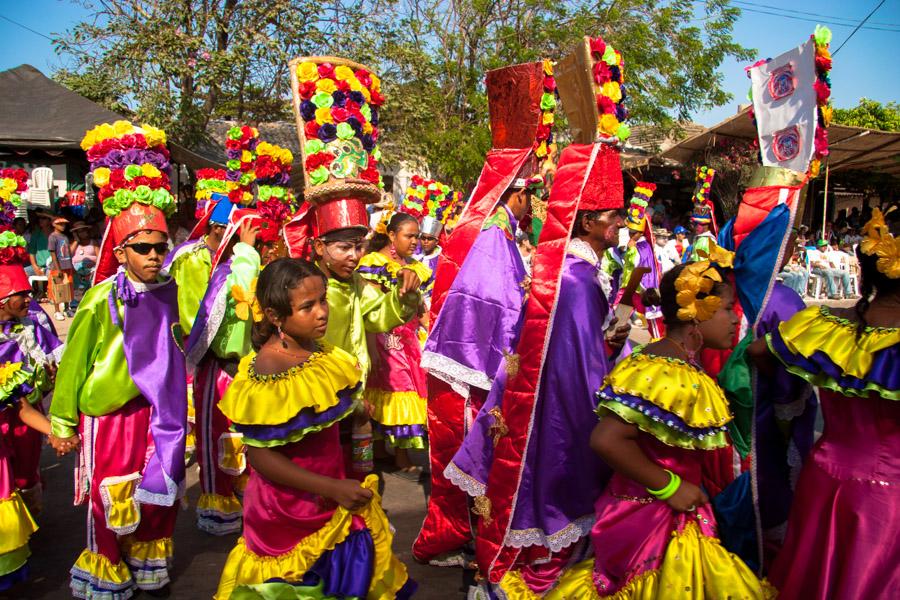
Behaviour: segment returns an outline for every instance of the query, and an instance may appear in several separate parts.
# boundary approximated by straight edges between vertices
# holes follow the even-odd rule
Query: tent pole
[[[830,169],[830,165],[826,165],[826,173],[824,187],[823,217],[822,235],[821,239],[826,239],[826,226],[827,216],[828,194],[828,184]]]

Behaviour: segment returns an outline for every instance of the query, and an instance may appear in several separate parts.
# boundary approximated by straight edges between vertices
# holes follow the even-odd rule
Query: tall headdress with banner
[[[171,170],[165,132],[146,124],[138,128],[127,121],[118,121],[113,124],[102,124],[87,132],[81,143],[91,164],[95,185],[99,187],[98,198],[102,204],[103,211],[108,218],[94,275],[95,284],[115,274],[119,265],[112,251],[140,231],[157,231],[167,234],[166,216],[173,214],[177,208],[176,201],[170,191],[169,175]]]
[[[196,201],[195,214],[197,221],[192,230],[188,239],[193,240],[199,239],[205,235],[210,222],[216,222],[221,225],[227,224],[228,216],[233,206],[229,199],[229,189],[235,187],[227,178],[227,173],[225,169],[204,168],[196,171],[195,197]],[[216,217],[213,221],[213,212],[218,206]]]
[[[12,295],[23,292],[30,292],[32,288],[23,266],[28,262],[25,239],[14,232],[13,222],[18,208],[23,205],[22,193],[27,191],[28,173],[22,168],[5,168],[0,170],[0,303]]]
[[[410,214],[418,219],[420,223],[420,233],[437,237],[440,233],[450,213],[455,195],[449,186],[440,182],[414,175],[406,192],[401,207],[402,211]]]
[[[650,199],[656,188],[655,184],[644,182],[637,182],[630,200],[625,221],[626,225],[630,230],[644,232],[648,230],[646,214],[646,210]]]
[[[298,257],[305,255],[312,239],[336,230],[350,228],[367,229],[368,221],[366,205],[381,200],[383,184],[378,168],[379,111],[385,100],[381,93],[381,80],[367,67],[344,58],[325,56],[295,58],[289,62],[293,103],[303,163],[303,191],[304,201],[295,217],[285,226],[284,235],[291,256]]]
[[[476,545],[476,559],[484,575],[494,584],[512,567],[521,550],[507,540],[522,474],[522,466],[542,377],[548,340],[553,328],[553,315],[557,304],[566,253],[578,210],[599,211],[624,208],[624,189],[618,149],[631,132],[623,122],[626,118],[623,64],[621,55],[601,39],[585,37],[575,50],[556,65],[556,80],[560,97],[571,127],[574,143],[563,149],[550,193],[547,219],[532,261],[531,299],[527,304],[523,327],[516,351],[519,366],[515,373],[509,373],[502,403],[502,412],[507,430],[497,441],[485,496],[475,503],[481,517]]]
[[[492,145],[470,198],[449,239],[444,245],[436,270],[429,321],[434,323],[446,296],[483,225],[507,190],[516,186],[524,187],[527,179],[539,170],[538,162],[546,159],[555,152],[552,131],[556,101],[556,86],[551,63],[544,61],[516,65],[488,71],[485,78],[490,116]]]

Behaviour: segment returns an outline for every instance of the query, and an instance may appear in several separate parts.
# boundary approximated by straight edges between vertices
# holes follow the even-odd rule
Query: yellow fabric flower
[[[820,108],[825,126],[827,127],[831,124],[833,117],[833,110],[832,106],[826,104],[821,106]]]
[[[611,81],[605,82],[602,87],[602,94],[608,97],[615,103],[621,102],[622,96],[621,89],[619,83]]]
[[[336,79],[340,81],[348,81],[356,78],[354,71],[349,67],[345,65],[340,65],[335,68],[334,73]]]
[[[860,244],[861,251],[867,256],[878,255],[876,266],[879,272],[892,279],[900,278],[900,239],[894,237],[890,232],[885,220],[884,215],[880,209],[875,208],[871,219],[864,225],[862,232],[865,237]]]
[[[611,113],[601,115],[599,126],[600,132],[609,137],[615,136],[620,124],[615,115]]]
[[[371,123],[367,122],[362,125],[363,132],[367,134],[371,134],[374,129],[373,125]]]
[[[677,313],[678,320],[702,322],[712,317],[721,305],[721,300],[718,296],[709,295],[701,299],[696,298],[699,293],[710,294],[715,284],[723,281],[719,273],[708,261],[690,263],[678,276],[675,282],[676,296],[676,302],[680,307]]]
[[[553,74],[553,62],[548,59],[543,59],[543,71],[545,75],[552,76]]]
[[[114,131],[117,137],[120,137],[134,132],[134,128],[130,122],[123,120],[119,120],[114,123],[113,126]]]
[[[329,123],[333,123],[333,119],[330,108],[318,108],[315,112],[315,118],[317,123],[322,124]]]
[[[17,189],[17,181],[10,178],[5,178],[0,181],[0,190],[8,195],[9,195]]]
[[[145,138],[149,147],[154,147],[160,145],[164,145],[166,142],[166,135],[164,131],[155,127],[146,124],[142,124],[141,127],[144,131]]]
[[[241,285],[233,285],[231,290],[232,298],[236,301],[235,312],[237,317],[245,322],[252,317],[254,322],[260,322],[264,316],[257,299],[256,294],[257,279],[255,277],[250,284],[250,290],[245,290]]]
[[[334,81],[330,79],[319,79],[316,83],[316,90],[331,94],[337,89],[336,85]]]
[[[298,65],[297,70],[297,77],[300,82],[311,81],[316,81],[319,77],[317,65],[314,63],[307,61]]]
[[[549,111],[543,114],[542,119],[542,124],[549,125],[553,125],[555,118],[553,112]]]
[[[732,268],[735,254],[732,252],[718,246],[715,241],[710,240],[709,245],[710,249],[708,253],[702,250],[697,251],[698,255],[707,260],[714,263],[723,268]]]
[[[360,86],[360,90],[357,90],[362,94],[364,98],[367,103],[371,101],[371,94],[369,90],[364,87]]]
[[[21,362],[6,362],[0,366],[0,385],[5,384],[10,378],[14,374],[21,370],[22,364]]]
[[[358,79],[354,76],[353,78],[347,80],[351,90],[354,91],[361,91],[364,87]]]
[[[371,86],[370,87],[371,91],[375,92],[380,91],[381,82],[379,77],[373,73],[370,73]]]
[[[240,158],[241,162],[248,163],[252,162],[253,158],[251,152],[247,150],[243,150]]]
[[[142,175],[146,177],[155,178],[161,176],[161,173],[157,167],[149,163],[141,164]]]
[[[105,186],[109,183],[110,173],[110,169],[106,167],[100,167],[96,169],[95,168],[93,176],[94,181],[94,185],[101,187]]]

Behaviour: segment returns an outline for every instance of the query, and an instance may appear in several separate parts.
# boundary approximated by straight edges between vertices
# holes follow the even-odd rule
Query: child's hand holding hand
[[[79,448],[80,443],[80,438],[76,435],[66,438],[60,438],[50,434],[49,436],[49,441],[59,457]]]
[[[351,511],[355,511],[364,507],[371,499],[373,494],[370,490],[363,488],[359,482],[353,479],[341,479],[339,480],[334,480],[328,492],[327,497],[328,497],[343,507]]]

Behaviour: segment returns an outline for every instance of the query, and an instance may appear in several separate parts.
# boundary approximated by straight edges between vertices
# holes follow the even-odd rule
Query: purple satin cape
[[[444,368],[455,363],[462,367],[463,375],[450,374],[456,379],[483,389],[488,389],[503,359],[504,352],[511,352],[514,347],[519,329],[525,291],[521,285],[527,274],[515,241],[497,226],[491,226],[479,234],[450,289],[425,345],[423,365],[433,372],[448,373]],[[517,223],[511,214],[510,221],[514,233]]]
[[[597,266],[569,254],[565,260],[560,289],[544,366],[539,397],[535,406],[524,466],[515,502],[515,508],[506,545],[518,546],[541,545],[557,551],[589,533],[593,522],[593,504],[612,472],[590,449],[589,438],[595,424],[596,393],[609,370],[603,334],[599,327],[609,312],[609,304],[597,280]],[[453,460],[454,466],[484,488],[491,470],[508,469],[507,465],[493,463],[493,443],[490,428],[496,421],[488,412],[502,401],[506,379],[505,369],[501,369],[493,387],[471,430]],[[508,477],[515,478],[519,473],[509,472]]]
[[[141,483],[134,497],[137,502],[162,506],[172,506],[183,489],[185,473],[184,460],[187,414],[187,396],[185,358],[175,336],[180,336],[177,296],[177,284],[171,278],[163,284],[138,291],[121,268],[116,276],[109,300],[112,321],[122,327],[124,352],[130,374],[137,388],[152,407],[150,427],[154,448],[143,470]],[[116,298],[123,303],[123,318],[121,323],[116,306]]]

